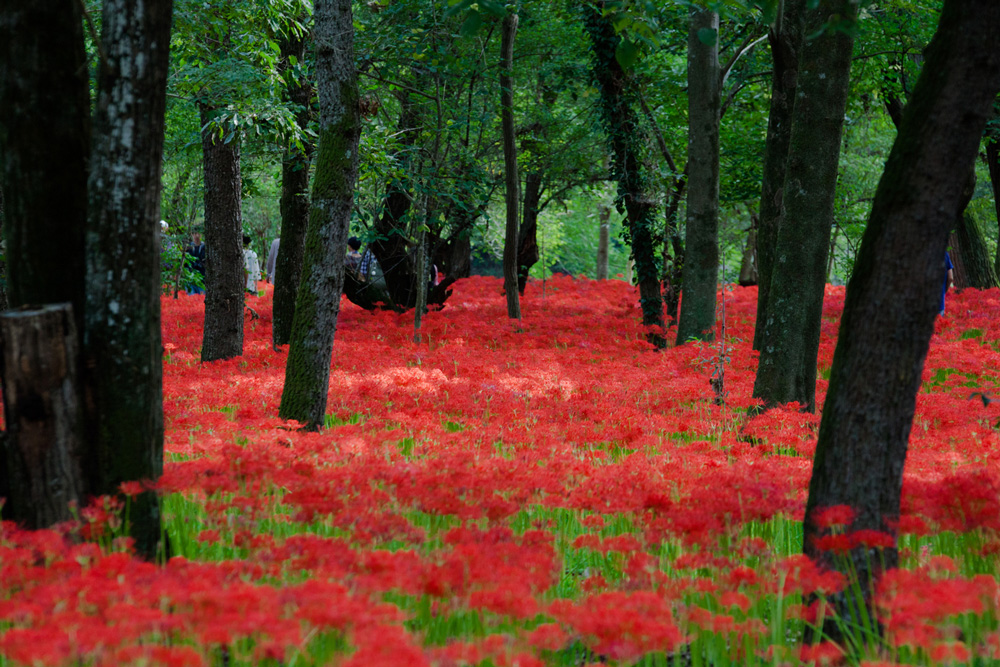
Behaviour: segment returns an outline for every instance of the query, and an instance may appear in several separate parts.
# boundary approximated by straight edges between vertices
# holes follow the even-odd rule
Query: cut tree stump
[[[0,372],[6,423],[0,466],[0,489],[8,495],[3,516],[31,529],[46,527],[71,518],[70,503],[80,504],[84,497],[81,458],[81,426],[78,407],[77,384],[78,343],[71,307],[68,303],[23,308],[0,314],[0,340],[2,344]]]

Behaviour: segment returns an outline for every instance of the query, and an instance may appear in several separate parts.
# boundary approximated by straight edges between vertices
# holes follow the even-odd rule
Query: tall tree
[[[770,106],[764,156],[756,240],[758,268],[758,297],[753,349],[760,350],[769,299],[775,248],[781,217],[783,192],[796,84],[798,73],[798,55],[802,41],[801,14],[805,7],[805,0],[786,0],[779,8],[768,35],[772,58]]]
[[[361,128],[357,79],[354,60],[354,29],[350,0],[319,0],[314,4],[317,84],[319,98],[319,138],[309,224],[306,237],[303,270],[296,306],[279,415],[285,419],[296,419],[313,430],[324,425],[333,344],[344,281],[344,263],[358,167],[358,147]]]
[[[274,346],[285,345],[290,339],[296,296],[300,280],[305,236],[308,224],[309,210],[308,188],[309,182],[309,165],[313,149],[311,140],[303,134],[303,140],[293,143],[285,149],[282,161],[282,185],[280,205],[281,220],[280,243],[276,262],[272,317],[272,338]],[[286,29],[280,44],[286,98],[294,107],[296,121],[300,129],[307,127],[312,114],[311,103],[313,87],[307,79],[304,67],[306,46],[309,34],[293,22]]]
[[[238,132],[220,113],[218,109],[203,103],[200,108],[202,129],[206,260],[205,291],[205,312],[201,361],[207,362],[241,356],[243,351],[243,334],[245,281],[242,247],[242,218],[240,156]]]
[[[502,133],[504,156],[506,219],[504,252],[503,257],[504,289],[506,294],[508,318],[521,320],[521,315],[518,284],[518,270],[520,181],[518,173],[516,142],[513,111],[513,64],[514,44],[518,23],[518,14],[511,12],[504,16],[502,23],[500,82]]]
[[[819,549],[816,540],[825,530],[817,521],[816,509],[847,504],[856,512],[848,530],[870,529],[895,534],[899,514],[903,470],[921,376],[934,325],[944,275],[943,260],[949,230],[959,210],[968,169],[975,158],[993,99],[1000,88],[1000,54],[994,49],[969,48],[969,44],[989,44],[1000,31],[1000,5],[990,0],[945,0],[936,36],[926,51],[926,60],[879,184],[853,274],[848,288],[815,457],[804,526],[804,551],[829,567],[844,568],[843,560]],[[895,568],[898,556],[895,547],[876,555],[874,548],[858,546],[850,554],[850,562],[864,592],[880,567]],[[837,604],[842,613],[856,619],[857,611],[842,597]]]
[[[683,299],[677,333],[678,345],[692,338],[708,340],[714,338],[718,261],[720,91],[719,40],[719,16],[715,11],[695,7],[691,9],[688,39],[688,188],[683,287]]]
[[[777,234],[760,360],[753,395],[769,405],[797,402],[807,409],[815,410],[816,368],[827,266],[841,138],[847,99],[857,4],[849,0],[821,0],[815,8],[805,10],[800,28],[804,37],[799,59],[782,201],[783,211]]]
[[[618,50],[621,40],[616,33],[610,17],[605,14],[605,0],[598,0],[583,6],[585,29],[592,42],[592,71],[600,93],[600,117],[612,155],[612,173],[619,186],[616,201],[619,212],[626,214],[626,227],[634,258],[640,294],[643,324],[651,328],[649,340],[659,347],[664,346],[663,330],[663,309],[654,243],[655,208],[648,177],[643,170],[642,153],[645,137],[635,109],[636,81],[624,69],[618,58]]]
[[[96,424],[96,450],[86,461],[98,468],[90,492],[96,494],[114,494],[123,481],[159,479],[163,464],[162,351],[160,327],[160,216],[161,168],[172,7],[172,0],[104,0],[102,8],[102,44],[88,186],[89,205],[86,244],[87,276],[83,354]],[[158,498],[153,491],[146,491],[134,499],[129,513],[138,552],[153,557],[161,538]]]

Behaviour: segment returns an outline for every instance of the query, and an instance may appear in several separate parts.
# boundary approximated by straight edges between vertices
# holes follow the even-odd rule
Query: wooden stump
[[[0,314],[0,339],[2,343],[0,374],[6,423],[0,467],[7,496],[4,518],[13,520],[28,528],[41,528],[72,518],[69,509],[70,502],[81,503],[84,496],[81,460],[81,426],[77,393],[78,342],[70,304],[55,304],[39,307],[26,307]]]

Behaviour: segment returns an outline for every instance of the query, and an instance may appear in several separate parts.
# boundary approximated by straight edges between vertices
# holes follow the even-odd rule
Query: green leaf
[[[713,46],[717,43],[718,35],[717,30],[709,28],[703,28],[698,30],[697,35],[699,41],[706,46]]]
[[[640,45],[625,37],[619,44],[616,50],[616,58],[623,69],[629,69],[636,63],[641,53],[641,49]]]
[[[471,37],[475,35],[483,24],[483,20],[478,11],[471,11],[462,26],[461,25],[460,34],[464,37]]]

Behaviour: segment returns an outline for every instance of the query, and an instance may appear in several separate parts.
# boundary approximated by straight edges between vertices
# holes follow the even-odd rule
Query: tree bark
[[[513,112],[513,79],[512,75],[514,44],[518,23],[518,14],[509,13],[504,16],[502,24],[500,73],[501,115],[502,126],[506,192],[505,196],[506,212],[505,243],[503,257],[504,289],[506,294],[508,318],[521,320],[518,278],[518,262],[520,183],[518,171]]]
[[[4,252],[1,260],[0,258],[0,313],[9,309],[7,291],[8,282],[7,271],[6,252]],[[0,238],[4,237],[5,222],[3,189],[0,186]],[[1,183],[3,178],[0,178]]]
[[[207,362],[241,356],[243,349],[243,334],[245,281],[242,248],[240,149],[239,139],[232,128],[221,127],[213,120],[216,114],[209,107],[201,105],[201,114],[204,179],[206,267],[205,286],[205,315],[201,361]]]
[[[847,99],[853,41],[851,29],[858,6],[850,0],[822,0],[817,8],[805,11],[805,35],[816,35],[804,41],[801,50],[782,201],[784,209],[776,244],[760,359],[753,394],[768,406],[796,402],[811,412],[815,409],[816,362],[818,351],[827,260],[832,223],[842,129]],[[846,24],[837,30],[826,27],[833,14]]]
[[[537,241],[537,225],[541,198],[542,176],[540,170],[532,169],[526,175],[523,202],[522,224],[519,229],[518,258],[518,286],[520,294],[524,294],[528,277],[531,269],[539,260],[539,251]]]
[[[87,239],[87,293],[83,352],[97,436],[87,462],[97,463],[97,474],[88,490],[95,494],[115,494],[123,481],[159,479],[163,464],[162,360],[160,313],[160,214],[161,170],[172,1],[105,0],[102,9],[102,48],[88,186],[89,204]],[[132,500],[130,533],[140,554],[154,559],[161,540],[159,505],[155,493],[149,490]]]
[[[999,286],[993,260],[986,245],[978,220],[969,211],[959,214],[955,228],[949,239],[949,244],[952,248],[951,255],[955,269],[954,274],[956,288],[961,289],[969,287],[977,289],[988,289]]]
[[[718,216],[720,105],[720,70],[718,57],[719,19],[718,13],[694,7],[690,12],[688,43],[688,185],[683,292],[676,342],[681,345],[691,339],[710,340],[714,337],[717,284],[718,280]]]
[[[946,0],[935,35],[878,188],[853,274],[849,284],[819,434],[804,523],[804,552],[825,565],[843,570],[843,559],[820,550],[816,540],[825,530],[816,523],[816,509],[847,504],[856,512],[847,530],[869,529],[896,534],[904,464],[921,375],[936,317],[943,277],[943,261],[949,228],[958,214],[966,175],[975,158],[984,127],[1000,85],[1000,54],[994,49],[972,49],[968,44],[987,44],[1000,30],[1000,5],[991,0]],[[897,549],[888,547],[881,555],[860,545],[849,554],[862,591],[869,591],[870,579],[879,577],[879,563],[890,569],[897,565]],[[838,599],[837,609],[851,621],[857,621],[857,610],[849,600]]]
[[[6,421],[2,465],[7,473],[0,485],[5,487],[4,517],[31,529],[43,528],[72,518],[69,504],[83,505],[88,497],[83,475],[84,452],[78,390],[78,342],[71,307],[68,303],[46,306],[38,310],[20,309],[0,316],[0,337],[2,341],[2,389]]]
[[[659,348],[666,344],[663,334],[663,309],[654,242],[654,229],[655,208],[647,177],[643,170],[641,157],[645,139],[634,107],[636,95],[634,79],[628,76],[617,59],[616,52],[619,40],[609,19],[602,15],[603,0],[597,0],[583,8],[585,28],[593,45],[593,75],[600,92],[600,119],[606,132],[612,155],[612,175],[618,184],[616,203],[619,212],[626,213],[626,227],[637,274],[643,322],[649,329],[648,340]]]
[[[83,331],[85,269],[84,238],[87,203],[86,163],[89,150],[89,124],[90,104],[80,5],[73,0],[7,0],[0,11],[0,148],[3,154],[0,183],[5,195],[5,223],[8,293],[11,306],[71,302],[77,331]]]
[[[303,145],[286,147],[282,163],[281,224],[280,243],[276,261],[272,313],[272,340],[275,347],[289,343],[296,299],[301,275],[305,237],[309,216],[309,166],[313,148],[308,138]],[[294,57],[302,64],[305,59],[305,48],[308,37],[306,33],[294,33],[289,30],[280,43],[283,68],[288,78],[285,96],[296,107],[296,121],[300,128],[306,128],[312,115],[310,103],[314,87],[303,76],[297,77],[290,75],[290,58]]]
[[[986,146],[986,156],[990,180],[994,196],[995,210],[998,227],[1000,227],[1000,131],[994,131],[989,134]],[[1000,277],[1000,242],[998,242],[994,263],[994,270],[998,277]]]
[[[763,163],[761,194],[757,235],[758,285],[758,297],[753,344],[753,349],[760,351],[764,335],[764,325],[768,306],[778,229],[781,221],[783,192],[798,69],[798,54],[801,49],[802,31],[801,20],[805,5],[805,0],[786,0],[769,34],[773,65],[769,118]]]
[[[306,238],[302,280],[296,306],[279,415],[283,418],[296,420],[315,430],[324,425],[333,345],[345,273],[344,267],[353,197],[358,168],[358,148],[361,129],[357,77],[354,61],[354,30],[350,0],[320,0],[315,3],[315,36],[317,51],[317,84],[320,108],[319,141],[309,225]]]

